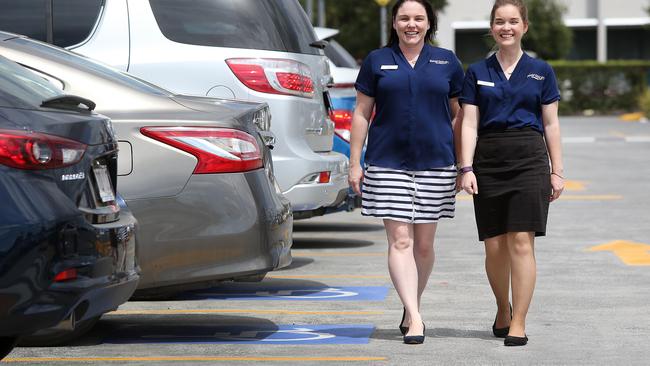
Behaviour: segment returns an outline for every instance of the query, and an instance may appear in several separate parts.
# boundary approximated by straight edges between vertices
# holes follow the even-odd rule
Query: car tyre
[[[10,353],[15,346],[17,342],[17,338],[13,337],[0,337],[0,360],[1,360]]]
[[[67,344],[76,339],[82,336],[91,330],[99,320],[101,316],[95,317],[78,322],[73,330],[57,330],[47,329],[25,337],[21,338],[19,344],[21,346],[35,347],[58,346]]]

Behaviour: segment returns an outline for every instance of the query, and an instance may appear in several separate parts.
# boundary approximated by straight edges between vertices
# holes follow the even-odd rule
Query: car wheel
[[[48,329],[40,331],[34,334],[21,338],[19,344],[21,346],[41,347],[46,346],[57,346],[66,344],[80,337],[92,329],[96,323],[97,323],[101,316],[97,316],[83,321],[77,322],[73,330]]]
[[[1,360],[10,353],[16,344],[17,342],[17,338],[13,337],[0,337],[0,360]]]
[[[267,272],[262,272],[264,273],[260,273],[246,276],[239,277],[232,279],[236,282],[261,282],[264,278],[266,276]]]

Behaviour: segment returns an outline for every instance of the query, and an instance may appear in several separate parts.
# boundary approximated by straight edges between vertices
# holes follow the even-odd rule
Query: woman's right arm
[[[479,111],[477,105],[467,104],[463,104],[463,117],[461,131],[461,153],[460,168],[467,167],[472,167],[476,145],[479,116]],[[461,188],[469,194],[478,194],[478,187],[476,177],[473,171],[462,173],[461,182]]]
[[[362,149],[365,143],[370,120],[374,107],[374,98],[357,91],[356,104],[352,119],[350,143],[350,164],[348,180],[349,184],[357,195],[361,195],[361,183],[363,179],[363,170],[360,163]]]

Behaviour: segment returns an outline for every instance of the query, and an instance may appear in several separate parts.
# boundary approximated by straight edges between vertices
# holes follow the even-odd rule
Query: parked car
[[[92,101],[63,93],[6,58],[0,57],[0,324],[0,359],[9,352],[19,337],[38,332],[32,336],[32,341],[51,344],[65,342],[87,331],[101,315],[116,308],[130,298],[139,280],[135,258],[136,247],[135,236],[136,221],[125,205],[120,205],[115,190],[117,167],[117,144],[109,119],[91,112],[94,106]]]
[[[178,93],[215,97],[221,97],[268,103],[273,117],[272,130],[277,137],[273,158],[277,179],[282,191],[291,202],[295,218],[305,218],[324,213],[327,207],[343,205],[346,196],[348,159],[332,150],[334,125],[328,118],[328,100],[326,86],[330,79],[325,58],[306,15],[297,0],[199,0],[188,2],[173,0],[54,0],[52,9],[41,5],[24,5],[34,0],[5,0],[12,4],[0,11],[0,29],[23,34],[67,48],[96,59]]]
[[[66,92],[87,96],[97,103],[97,110],[111,118],[120,142],[119,190],[139,221],[139,262],[142,269],[138,295],[153,294],[204,286],[223,280],[261,280],[268,271],[291,264],[292,220],[290,203],[281,193],[274,176],[270,151],[266,144],[273,144],[268,106],[264,104],[203,97],[177,95],[87,58],[48,44],[0,31],[0,53],[59,85]]]

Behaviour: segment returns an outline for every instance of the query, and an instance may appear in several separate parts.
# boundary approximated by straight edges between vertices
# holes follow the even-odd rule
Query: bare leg
[[[429,223],[425,224],[414,224],[414,257],[418,274],[418,309],[421,303],[421,297],[426,287],[434,265],[435,258],[434,241],[437,225],[437,223]]]
[[[496,328],[505,328],[509,326],[511,318],[509,300],[511,270],[510,269],[510,257],[506,234],[493,237],[485,240],[485,249],[486,253],[485,266],[488,279],[496,300],[497,307]]]
[[[511,322],[509,335],[514,336],[521,337],[525,336],[525,323],[526,317],[533,294],[536,280],[536,264],[534,252],[534,236],[532,232],[515,232],[513,233],[507,233],[507,242],[511,260],[513,305],[513,318]]]
[[[423,334],[423,330],[421,318],[418,307],[418,274],[415,261],[413,255],[413,238],[414,232],[412,224],[385,219],[384,224],[386,230],[389,247],[388,256],[388,267],[392,282],[406,310],[407,315],[411,320],[408,335],[419,335]]]

